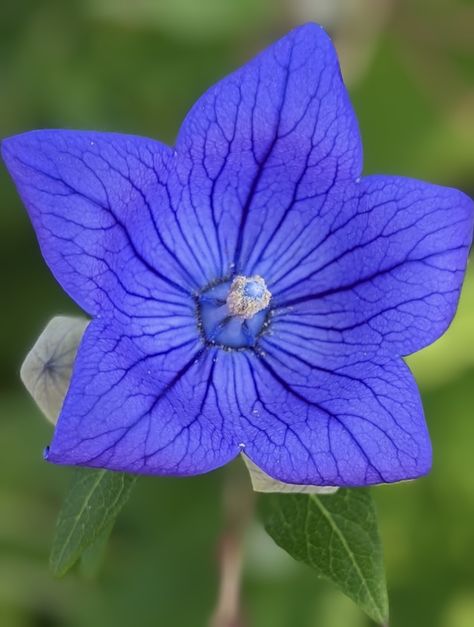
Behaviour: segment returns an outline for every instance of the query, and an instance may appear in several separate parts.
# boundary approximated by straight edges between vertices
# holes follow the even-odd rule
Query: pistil
[[[261,276],[255,275],[248,277],[239,274],[232,282],[227,298],[226,302],[230,315],[238,317],[247,320],[252,318],[255,314],[268,307],[272,295],[268,289],[264,280]]]

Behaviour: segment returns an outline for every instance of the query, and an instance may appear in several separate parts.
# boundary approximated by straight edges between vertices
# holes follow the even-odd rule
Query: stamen
[[[264,279],[257,275],[248,277],[240,275],[234,278],[229,291],[226,302],[230,314],[244,319],[250,319],[258,312],[268,307],[272,295],[266,286]]]

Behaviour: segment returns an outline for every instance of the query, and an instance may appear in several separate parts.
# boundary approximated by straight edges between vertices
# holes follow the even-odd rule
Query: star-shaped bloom
[[[342,80],[334,48],[321,27],[309,24],[294,31],[205,93],[186,116],[174,149],[150,139],[121,135],[57,130],[29,132],[3,141],[3,156],[32,219],[45,260],[61,285],[92,318],[79,349],[70,386],[48,454],[49,461],[153,474],[187,475],[206,472],[228,462],[242,452],[268,475],[286,483],[349,486],[403,480],[427,473],[431,462],[430,444],[417,387],[402,357],[431,343],[445,331],[455,313],[472,236],[473,212],[472,202],[459,191],[391,175],[361,178],[362,152],[357,123]]]

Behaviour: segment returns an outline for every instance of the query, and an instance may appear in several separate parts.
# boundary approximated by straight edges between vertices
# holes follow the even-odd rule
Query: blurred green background
[[[173,143],[182,116],[203,90],[295,24],[311,20],[322,22],[334,38],[364,136],[366,173],[383,172],[423,178],[473,192],[474,101],[473,80],[474,5],[468,0],[17,0],[0,4],[0,137],[44,126],[138,133]],[[225,471],[187,480],[148,478],[140,481],[114,532],[100,576],[92,581],[75,573],[57,581],[48,574],[47,559],[57,512],[70,475],[69,469],[45,465],[40,456],[51,430],[19,383],[18,371],[23,357],[51,316],[76,311],[42,262],[33,232],[3,166],[0,170],[0,271],[2,280],[0,386],[0,627],[152,627],[199,627],[207,625],[217,594],[216,538],[221,522],[221,489]],[[429,476],[416,482],[373,489],[379,508],[391,599],[392,627],[474,627],[474,274],[471,267],[456,320],[446,337],[410,361],[421,386],[434,446],[434,470]],[[256,524],[247,537],[243,598],[244,612],[250,627],[362,627],[369,623],[351,603],[276,548]]]

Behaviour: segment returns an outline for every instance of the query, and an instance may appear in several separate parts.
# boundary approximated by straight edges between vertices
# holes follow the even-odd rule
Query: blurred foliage
[[[472,191],[473,138],[473,4],[465,0],[200,0],[20,0],[2,3],[0,10],[0,137],[40,127],[84,128],[137,133],[172,142],[185,111],[205,88],[299,21],[322,19],[336,39],[364,138],[366,172],[387,172],[422,178]],[[153,478],[140,481],[114,532],[101,575],[94,582],[75,574],[57,582],[48,572],[47,563],[58,508],[71,474],[68,469],[45,465],[40,456],[51,430],[20,386],[18,372],[21,361],[48,319],[59,313],[73,313],[77,310],[55,283],[41,259],[33,232],[4,168],[0,169],[1,270],[2,280],[0,387],[0,438],[2,445],[0,488],[0,625],[8,627],[81,627],[169,625],[173,627],[202,627],[213,609],[217,587],[216,538],[220,524],[220,488],[225,470],[188,480]],[[474,275],[471,268],[457,319],[446,337],[410,360],[420,382],[435,450],[433,472],[421,481],[375,489],[385,550],[394,626],[466,627],[474,625],[474,479],[472,455],[474,436]],[[362,627],[367,624],[359,611],[301,565],[291,562],[256,527],[249,535],[243,598],[250,625],[261,627]]]

